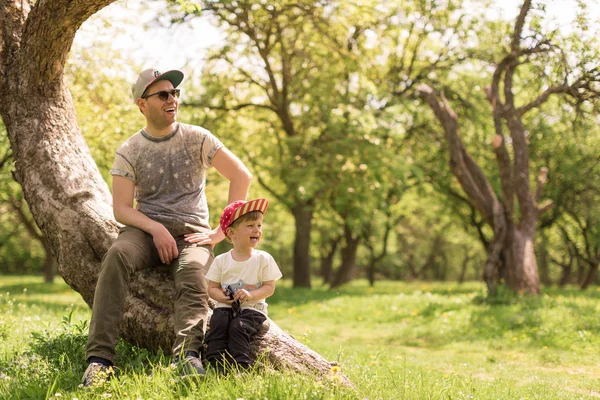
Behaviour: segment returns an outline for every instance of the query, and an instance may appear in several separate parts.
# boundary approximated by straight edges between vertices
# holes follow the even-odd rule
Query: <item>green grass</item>
[[[84,349],[90,311],[79,295],[62,282],[49,285],[34,277],[1,277],[0,282],[0,398],[14,399],[45,398],[68,399],[101,398],[156,399],[173,398],[208,399],[597,399],[600,395],[600,291],[596,288],[583,292],[573,288],[565,289],[547,288],[540,297],[517,296],[501,290],[498,296],[489,300],[481,283],[462,284],[379,282],[372,289],[362,280],[332,292],[319,285],[310,290],[291,288],[290,282],[280,283],[270,302],[270,317],[283,329],[328,359],[340,363],[342,370],[356,386],[355,391],[339,387],[334,376],[323,379],[276,370],[259,370],[240,377],[209,376],[201,382],[181,380],[169,366],[169,359],[123,343],[119,344],[118,377],[103,386],[88,391],[78,387],[85,366]]]

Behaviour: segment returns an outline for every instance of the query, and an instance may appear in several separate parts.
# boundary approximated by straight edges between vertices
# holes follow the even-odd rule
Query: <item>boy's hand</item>
[[[251,293],[245,289],[241,289],[236,292],[234,296],[234,300],[239,300],[241,304],[242,303],[247,301],[251,301],[253,297]]]
[[[205,233],[192,233],[184,235],[185,241],[189,243],[193,243],[201,245],[209,245],[213,246],[222,241],[226,237],[219,226],[215,227],[217,228]]]

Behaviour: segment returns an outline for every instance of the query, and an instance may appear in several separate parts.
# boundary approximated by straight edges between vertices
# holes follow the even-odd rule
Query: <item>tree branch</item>
[[[515,23],[515,27],[513,33],[511,41],[511,51],[515,56],[519,51],[521,37],[526,17],[528,13],[531,6],[531,0],[525,0],[522,5],[519,14]]]

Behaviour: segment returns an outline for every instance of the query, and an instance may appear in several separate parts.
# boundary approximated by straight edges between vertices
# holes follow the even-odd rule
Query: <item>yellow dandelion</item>
[[[517,337],[513,337],[512,340],[514,341],[518,341],[518,338]]]
[[[335,365],[331,367],[330,372],[333,374],[337,374],[341,372],[341,367],[337,365]]]
[[[543,346],[543,349],[546,350],[548,349],[548,346]]]

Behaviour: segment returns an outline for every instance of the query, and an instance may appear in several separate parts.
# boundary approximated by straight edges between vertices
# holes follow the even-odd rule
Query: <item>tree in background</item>
[[[528,28],[532,31],[524,34],[527,17],[531,7],[531,1],[525,0],[514,26],[508,50],[496,65],[487,95],[492,106],[495,135],[493,145],[500,177],[501,195],[496,194],[481,168],[467,151],[458,134],[458,117],[443,92],[439,95],[428,85],[419,86],[419,94],[429,105],[444,129],[450,153],[450,166],[472,204],[482,215],[487,224],[493,228],[494,234],[489,246],[484,278],[490,292],[494,293],[497,277],[497,268],[513,290],[528,293],[539,293],[539,279],[534,247],[535,233],[539,216],[551,207],[551,202],[540,203],[548,172],[547,168],[540,169],[535,192],[531,187],[529,168],[528,131],[524,123],[525,115],[541,106],[555,95],[568,96],[580,104],[598,99],[598,91],[596,85],[600,80],[600,71],[596,64],[590,64],[589,54],[581,53],[575,64],[565,56],[565,51],[554,37],[545,35],[539,31],[535,18],[530,16]],[[519,73],[526,65],[534,70],[538,80],[535,86],[540,88],[541,92],[531,98],[516,91],[524,87]],[[545,78],[544,83],[540,84],[539,76]],[[508,127],[509,137],[503,134]]]

